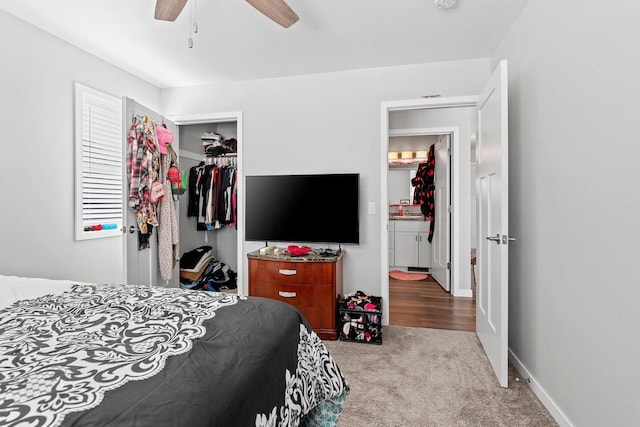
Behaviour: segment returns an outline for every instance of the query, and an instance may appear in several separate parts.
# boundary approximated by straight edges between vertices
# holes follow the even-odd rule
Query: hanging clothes
[[[236,169],[229,166],[219,168],[218,182],[216,184],[217,200],[215,212],[215,220],[220,225],[227,225],[231,222],[230,218],[231,214],[231,205],[230,200],[233,172]]]
[[[188,196],[187,217],[198,217],[199,196],[198,183],[200,176],[200,170],[203,165],[204,167],[204,162],[202,162],[197,166],[191,167],[189,171],[188,192]]]
[[[237,169],[235,165],[229,165],[219,166],[215,164],[207,165],[202,164],[192,167],[189,173],[190,185],[187,215],[197,217],[196,224],[197,230],[206,230],[219,229],[226,225],[236,226]]]
[[[237,229],[237,169],[235,169],[233,173],[233,182],[231,192],[231,221],[229,225]]]
[[[178,223],[174,200],[172,196],[171,184],[168,178],[168,172],[172,163],[171,154],[162,154],[159,180],[163,186],[165,195],[158,203],[158,240],[159,262],[160,271],[162,279],[169,280],[172,278],[173,272],[178,256],[177,252],[179,240]]]
[[[138,250],[149,248],[149,238],[152,233],[153,227],[158,225],[156,214],[156,204],[150,202],[150,191],[152,182],[157,179],[159,172],[159,154],[156,144],[155,126],[148,117],[142,118],[135,116],[127,139],[128,144],[127,159],[127,170],[129,181],[129,207],[136,215],[136,220],[138,228]]]
[[[431,244],[433,238],[435,222],[435,203],[434,194],[435,186],[434,182],[435,168],[435,145],[430,145],[428,156],[426,162],[420,162],[416,175],[411,181],[414,191],[414,204],[419,204],[422,214],[430,218],[430,227],[428,236],[428,240]]]
[[[426,214],[423,210],[424,203],[426,202],[427,196],[426,184],[428,169],[428,162],[420,162],[417,170],[416,175],[411,181],[411,183],[414,188],[414,194],[413,201],[414,205],[420,205],[420,209],[425,216]]]

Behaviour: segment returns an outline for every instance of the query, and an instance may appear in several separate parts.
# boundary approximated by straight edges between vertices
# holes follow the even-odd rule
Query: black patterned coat
[[[416,175],[411,181],[414,191],[414,204],[419,204],[421,211],[425,216],[430,218],[430,226],[428,240],[430,243],[433,238],[435,220],[435,207],[434,192],[435,186],[434,182],[435,166],[435,162],[434,145],[430,145],[427,161],[419,164]]]

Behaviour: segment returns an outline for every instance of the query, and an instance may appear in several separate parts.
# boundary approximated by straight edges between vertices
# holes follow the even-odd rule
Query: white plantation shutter
[[[123,156],[122,101],[118,98],[77,83],[75,83],[75,113],[76,185],[76,240],[122,235],[123,217]],[[103,230],[93,230],[99,226]]]

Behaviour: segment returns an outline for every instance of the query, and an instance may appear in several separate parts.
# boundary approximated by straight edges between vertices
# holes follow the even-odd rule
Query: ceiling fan
[[[300,19],[295,12],[286,4],[284,0],[245,0],[259,11],[270,19],[283,27],[288,28]],[[174,21],[179,15],[186,4],[187,0],[156,0],[155,19],[167,21]]]

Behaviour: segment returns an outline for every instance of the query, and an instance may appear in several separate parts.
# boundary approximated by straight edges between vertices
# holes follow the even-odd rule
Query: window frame
[[[123,104],[120,98],[92,88],[74,81],[74,120],[75,188],[75,209],[74,222],[75,240],[79,241],[92,239],[122,236],[124,228],[126,211],[124,204],[124,197],[126,186],[124,173],[123,140],[124,131],[123,116]],[[109,140],[102,146],[100,142],[92,141],[92,147],[96,145],[100,148],[110,151],[107,161],[110,162],[108,176],[113,177],[120,176],[119,187],[117,177],[107,184],[112,187],[108,190],[119,190],[115,197],[110,198],[111,206],[115,205],[114,201],[117,197],[119,205],[119,213],[117,210],[102,222],[98,221],[85,221],[85,198],[84,194],[85,186],[84,172],[86,163],[84,162],[83,151],[85,146],[84,135],[85,126],[92,126],[91,120],[87,121],[84,112],[86,106],[107,110],[108,114],[113,118],[117,117],[117,125],[115,129],[109,128]],[[85,227],[99,224],[115,224],[114,228],[108,229],[85,231]],[[117,167],[120,175],[112,173]],[[99,165],[100,161],[91,164]]]

